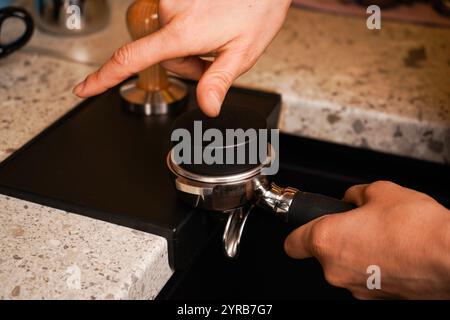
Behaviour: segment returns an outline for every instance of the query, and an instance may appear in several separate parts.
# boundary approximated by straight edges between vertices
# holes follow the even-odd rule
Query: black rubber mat
[[[178,201],[165,161],[170,145],[170,135],[175,116],[142,117],[124,111],[120,106],[120,99],[117,87],[107,93],[84,102],[22,148],[0,165],[0,192],[12,196],[162,236],[168,239],[170,263],[173,269],[179,269],[188,264],[210,236],[217,224],[210,214],[197,212]],[[266,118],[270,126],[277,126],[281,97],[275,94],[237,88],[232,88],[226,100],[224,108],[244,106]],[[190,93],[189,108],[196,108],[195,82],[188,82]]]

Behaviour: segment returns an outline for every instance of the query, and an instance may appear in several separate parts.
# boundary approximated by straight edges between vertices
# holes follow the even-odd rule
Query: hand
[[[160,0],[159,15],[162,27],[159,31],[123,47],[116,51],[109,61],[74,89],[74,93],[80,97],[89,97],[103,92],[136,73],[162,61],[165,68],[175,73],[190,79],[200,79],[197,91],[198,102],[203,111],[210,116],[217,116],[226,94],[234,80],[251,68],[281,28],[292,0],[216,0],[212,1],[196,0]],[[197,57],[213,52],[217,55],[215,62],[211,64]]]
[[[327,216],[312,222],[294,231],[286,240],[285,249],[289,256],[299,259],[314,256],[321,262],[327,280],[330,284],[350,290],[356,298],[364,299],[377,298],[438,299],[450,298],[450,211],[445,208],[427,195],[387,182],[377,182],[370,185],[361,185],[350,188],[345,195],[345,200],[356,204],[360,207],[347,213]],[[381,271],[381,290],[368,290],[367,283],[368,277],[367,268],[372,265],[379,266]]]

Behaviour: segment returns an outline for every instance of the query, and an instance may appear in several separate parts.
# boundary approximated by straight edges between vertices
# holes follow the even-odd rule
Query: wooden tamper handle
[[[161,65],[156,64],[139,73],[138,79],[132,79],[128,81],[120,88],[120,92],[124,107],[129,111],[147,116],[174,113],[178,113],[185,110],[188,90],[186,85],[181,81],[175,78],[168,76],[166,71]],[[137,40],[159,30],[160,26],[158,14],[159,10],[159,0],[137,0],[132,3],[127,12],[127,25],[133,40]]]
[[[127,25],[131,36],[133,40],[137,40],[159,30],[160,26],[158,14],[159,0],[136,0],[129,8],[127,12]],[[150,67],[147,69],[139,73],[138,87],[144,90],[151,91],[166,89],[169,85],[167,73],[159,64]]]

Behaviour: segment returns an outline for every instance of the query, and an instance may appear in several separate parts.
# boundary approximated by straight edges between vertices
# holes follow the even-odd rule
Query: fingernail
[[[73,93],[78,96],[80,95],[80,94],[83,90],[86,84],[86,81],[83,81],[80,83],[73,89]]]

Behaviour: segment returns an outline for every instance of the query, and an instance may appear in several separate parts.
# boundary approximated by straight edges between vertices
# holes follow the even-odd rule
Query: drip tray
[[[169,174],[165,164],[165,158],[169,150],[171,129],[175,116],[142,117],[123,111],[117,87],[102,95],[85,101],[10,157],[0,165],[0,192],[10,196],[98,219],[165,237],[168,241],[170,266],[175,270],[186,269],[195,255],[200,252],[219,225],[210,214],[193,210],[178,200]],[[273,129],[278,125],[281,97],[277,94],[238,88],[232,88],[223,106],[248,106],[268,119],[269,124]],[[187,82],[190,93],[189,108],[197,107],[195,99],[196,82]]]

